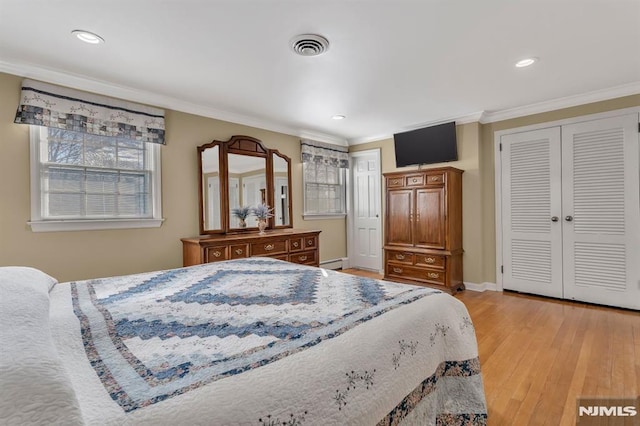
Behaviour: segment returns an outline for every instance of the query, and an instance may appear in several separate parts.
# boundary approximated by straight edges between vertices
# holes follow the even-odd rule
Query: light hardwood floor
[[[577,397],[637,397],[640,393],[640,313],[631,311],[506,292],[475,292],[467,290],[456,295],[467,307],[475,326],[489,415],[489,425],[575,425]],[[350,269],[344,272],[376,278],[382,278],[378,274]]]

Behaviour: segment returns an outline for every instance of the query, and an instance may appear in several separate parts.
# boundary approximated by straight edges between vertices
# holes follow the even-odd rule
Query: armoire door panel
[[[640,309],[640,225],[638,167],[639,158],[638,145],[638,113],[623,116],[589,121],[563,126],[562,135],[563,177],[563,214],[564,268],[563,279],[566,298],[635,309]]]
[[[503,170],[502,191],[503,245],[505,249],[503,287],[508,289],[555,297],[562,297],[562,249],[561,192],[560,127],[545,129],[502,136],[501,140],[503,151]]]
[[[437,188],[417,189],[415,198],[416,202],[414,228],[414,243],[416,247],[440,249],[444,249],[445,245],[445,212],[444,187],[435,187]]]
[[[409,246],[413,245],[412,231],[413,213],[412,199],[413,195],[413,190],[389,190],[387,197],[387,226],[386,231],[387,239],[387,243],[391,245]]]

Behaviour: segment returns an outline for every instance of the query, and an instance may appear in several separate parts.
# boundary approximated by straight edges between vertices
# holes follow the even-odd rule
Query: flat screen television
[[[396,167],[402,167],[412,165],[431,164],[458,160],[455,122],[450,122],[442,124],[396,134],[394,136]]]

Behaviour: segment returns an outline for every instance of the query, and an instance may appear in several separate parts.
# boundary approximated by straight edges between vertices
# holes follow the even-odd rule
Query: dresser
[[[319,266],[319,230],[300,230],[288,228],[267,231],[262,235],[255,232],[232,233],[216,235],[210,235],[181,239],[183,246],[183,265],[188,266],[212,262],[256,256],[265,256],[296,263],[314,266]]]
[[[464,289],[462,273],[462,170],[451,167],[445,167],[401,173],[384,173],[386,186],[385,245],[385,279],[435,287],[451,293]]]

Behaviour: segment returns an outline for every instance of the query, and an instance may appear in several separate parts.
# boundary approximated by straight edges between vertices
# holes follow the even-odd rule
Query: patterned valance
[[[301,146],[302,162],[319,163],[341,168],[349,168],[348,155],[348,147],[312,141],[306,140],[301,140]]]
[[[159,109],[102,96],[32,80],[24,79],[22,85],[20,101],[14,122],[20,124],[30,124],[56,128],[98,135],[120,137],[132,140],[165,144],[165,134],[164,111]]]

